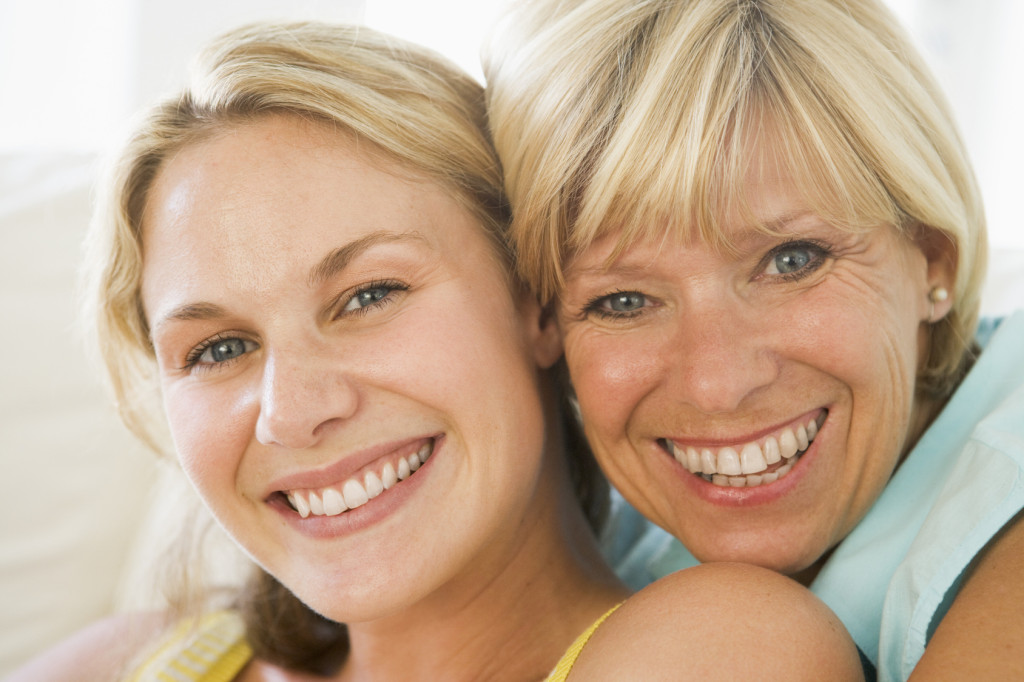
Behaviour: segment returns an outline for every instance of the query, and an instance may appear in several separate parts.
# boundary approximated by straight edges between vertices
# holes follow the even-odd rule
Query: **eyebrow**
[[[398,233],[385,231],[377,231],[369,234],[332,251],[310,270],[307,280],[311,287],[316,287],[345,269],[352,260],[369,249],[382,243],[405,242],[416,242],[429,246],[429,241],[421,234],[417,232]],[[170,321],[208,320],[226,317],[229,311],[217,304],[206,302],[196,302],[182,305],[171,310],[152,325],[151,333]]]
[[[610,275],[614,272],[616,276],[637,276],[650,271],[651,267],[637,264],[624,264],[618,261],[609,264],[603,260],[601,263],[585,267],[574,267],[567,270],[567,277],[572,279],[581,278],[598,277]]]
[[[650,270],[649,263],[632,263],[629,258],[625,257],[626,262],[622,262],[623,256],[619,258],[609,263],[606,259],[598,264],[585,267],[574,267],[566,268],[566,276],[573,278],[597,277],[614,274],[618,276],[641,276]],[[760,224],[770,230],[783,234],[792,230],[792,224],[805,220],[809,217],[821,219],[813,210],[800,208],[795,210],[768,217]],[[733,244],[742,247],[765,239],[766,235],[758,231],[754,230],[731,239]],[[628,252],[630,247],[626,246],[624,255]]]
[[[332,251],[311,269],[307,281],[311,287],[318,286],[346,268],[352,260],[374,246],[384,243],[401,242],[417,242],[429,246],[428,240],[418,232],[411,232],[397,233],[385,231],[378,231],[369,234]]]
[[[227,312],[224,308],[212,303],[201,302],[197,303],[191,303],[180,306],[171,310],[153,325],[153,329],[157,329],[165,323],[172,320],[178,320],[183,321],[212,319],[225,316]]]

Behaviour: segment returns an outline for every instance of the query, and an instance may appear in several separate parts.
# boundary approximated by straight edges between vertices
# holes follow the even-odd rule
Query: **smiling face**
[[[558,313],[570,372],[588,437],[604,472],[638,510],[679,538],[701,560],[740,560],[793,574],[813,564],[856,525],[884,488],[911,436],[915,381],[932,286],[951,284],[943,265],[930,262],[913,242],[886,226],[860,233],[839,230],[811,213],[784,175],[758,175],[755,168],[747,183],[749,208],[761,224],[771,225],[780,236],[769,236],[733,215],[722,222],[735,250],[716,249],[697,240],[639,241],[609,264],[617,235],[602,236],[568,265]]]
[[[330,130],[290,118],[274,117],[230,128],[182,150],[162,168],[151,191],[144,219],[143,301],[160,371],[165,406],[180,463],[217,519],[250,555],[313,608],[335,620],[358,621],[398,611],[465,577],[505,564],[521,543],[526,519],[536,512],[544,445],[544,421],[536,374],[542,348],[559,350],[524,322],[532,304],[514,298],[505,271],[482,227],[438,185],[420,180]]]

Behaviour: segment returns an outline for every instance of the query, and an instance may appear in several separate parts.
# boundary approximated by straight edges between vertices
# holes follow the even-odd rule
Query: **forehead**
[[[416,234],[424,245],[438,254],[452,254],[466,248],[487,248],[489,244],[479,223],[437,183],[423,179],[348,135],[336,132],[320,124],[282,116],[231,127],[187,146],[163,165],[151,188],[142,221],[143,265],[143,298],[149,303],[158,288],[172,284],[179,290],[190,276],[197,282],[267,288],[278,282],[305,283],[307,271],[327,253],[375,233]]]
[[[299,234],[308,239],[319,233],[339,240],[362,229],[380,230],[402,225],[414,216],[422,227],[433,227],[440,217],[459,212],[459,207],[443,188],[388,159],[371,144],[330,129],[326,125],[286,116],[274,116],[220,130],[211,136],[188,145],[164,163],[150,189],[142,219],[144,255],[166,239],[180,243],[183,238],[234,245],[276,239],[284,244],[297,242]]]
[[[185,146],[163,164],[152,184],[143,218],[144,228],[179,218],[188,211],[193,220],[206,215],[211,221],[234,212],[278,209],[281,213],[303,207],[305,211],[350,211],[356,208],[355,199],[363,195],[369,203],[379,192],[416,192],[419,179],[373,151],[370,145],[358,142],[346,134],[330,130],[321,124],[283,116],[274,116],[247,123],[225,127],[204,138]]]

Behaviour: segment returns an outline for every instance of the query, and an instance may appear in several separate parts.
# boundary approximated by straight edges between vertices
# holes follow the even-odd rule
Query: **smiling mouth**
[[[814,440],[829,414],[823,409],[818,416],[795,427],[787,427],[763,439],[734,446],[715,448],[698,448],[678,444],[668,439],[659,439],[661,446],[688,471],[715,485],[726,487],[755,487],[775,482],[786,476]]]
[[[372,470],[366,471],[362,478],[356,477],[350,478],[338,485],[315,489],[295,489],[280,492],[287,500],[292,509],[303,518],[311,516],[336,516],[346,511],[360,507],[413,475],[432,454],[437,440],[432,438],[421,446],[415,453],[386,462],[379,471]]]

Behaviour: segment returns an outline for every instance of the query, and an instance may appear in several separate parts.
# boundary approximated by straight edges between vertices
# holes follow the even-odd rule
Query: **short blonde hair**
[[[507,259],[507,203],[502,192],[500,168],[487,133],[481,86],[453,64],[433,52],[363,27],[310,23],[252,25],[230,32],[211,44],[198,58],[191,83],[180,95],[157,105],[142,119],[110,169],[87,242],[85,298],[91,322],[123,420],[135,434],[160,453],[169,451],[155,377],[155,360],[140,297],[142,266],[141,222],[150,187],[164,163],[184,147],[226,128],[268,114],[282,113],[322,122],[354,137],[369,152],[383,152],[401,166],[437,182],[478,219],[502,256]]]
[[[873,0],[526,0],[499,25],[485,62],[492,133],[504,167],[520,273],[546,302],[563,286],[563,266],[601,234],[620,229],[619,251],[638,239],[672,230],[695,233],[710,243],[728,247],[718,219],[731,208],[745,209],[742,180],[750,162],[745,144],[752,134],[769,143],[764,158],[787,171],[814,211],[833,224],[852,230],[890,224],[908,233],[920,226],[933,227],[955,242],[958,260],[952,312],[933,329],[927,364],[918,385],[933,393],[948,393],[962,370],[977,321],[987,253],[985,222],[979,190],[946,102],[919,56],[886,8]]]

